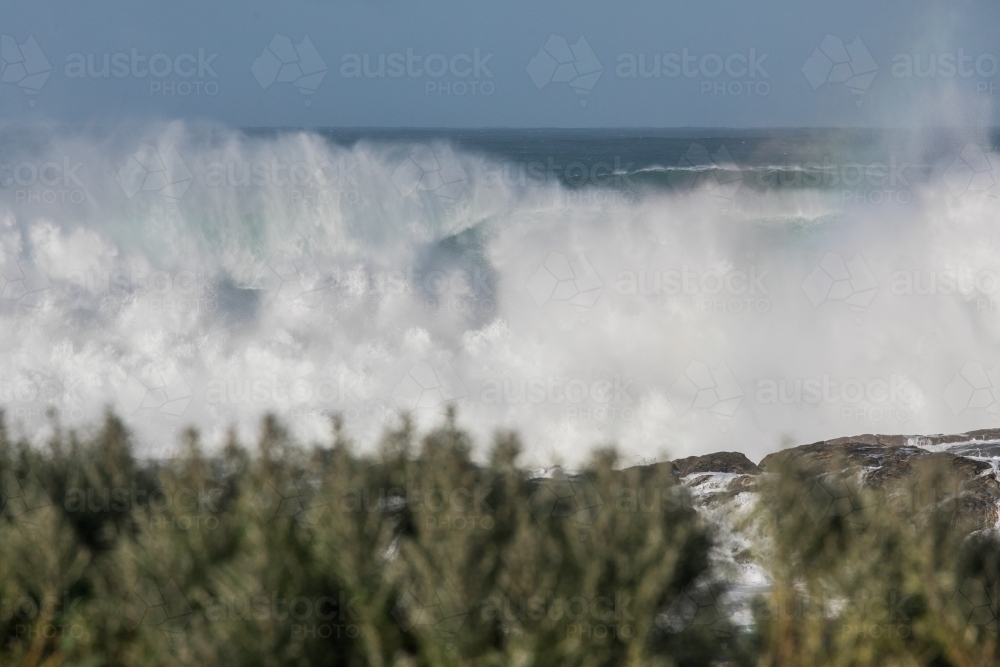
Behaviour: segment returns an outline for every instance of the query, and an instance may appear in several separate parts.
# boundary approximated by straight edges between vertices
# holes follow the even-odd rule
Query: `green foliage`
[[[770,594],[758,601],[756,612],[760,665],[925,665],[967,667],[997,664],[998,560],[1000,545],[995,531],[970,531],[968,503],[961,481],[938,462],[917,468],[905,480],[876,490],[862,488],[854,476],[789,466],[767,477],[757,509],[767,545],[760,555],[774,582]]]
[[[995,531],[975,531],[968,518],[997,510],[979,506],[952,471],[931,463],[873,491],[848,474],[788,466],[759,478],[755,511],[742,530],[757,537],[754,555],[767,569],[773,585],[755,600],[751,626],[733,627],[723,610],[725,594],[709,564],[713,537],[668,463],[619,470],[614,449],[597,450],[581,474],[532,478],[516,466],[522,447],[514,433],[497,433],[482,465],[473,459],[473,444],[449,409],[441,425],[420,437],[406,416],[373,447],[355,447],[336,418],[327,445],[304,448],[273,418],[264,419],[255,449],[248,451],[233,435],[215,457],[204,454],[196,431],[181,434],[183,456],[169,461],[138,461],[127,428],[110,413],[90,438],[56,430],[42,449],[11,440],[0,418],[3,511],[0,520],[0,664],[29,667],[248,666],[349,665],[358,667],[752,665],[771,667],[882,665],[975,667],[996,664],[1000,597],[1000,539]]]
[[[183,457],[167,461],[137,461],[126,427],[110,413],[92,438],[56,432],[43,450],[10,440],[0,418],[0,467],[3,471],[3,514],[0,518],[0,664],[31,666],[346,665],[371,666],[708,664],[720,650],[697,626],[666,635],[656,621],[658,614],[707,570],[709,534],[670,471],[668,466],[616,471],[614,451],[600,450],[583,474],[536,481],[515,466],[521,447],[514,433],[498,433],[483,466],[472,460],[473,443],[449,411],[442,425],[419,438],[407,418],[362,454],[335,419],[329,444],[308,450],[296,444],[275,418],[264,419],[256,451],[248,452],[233,436],[217,457],[206,456],[194,431],[182,433]]]

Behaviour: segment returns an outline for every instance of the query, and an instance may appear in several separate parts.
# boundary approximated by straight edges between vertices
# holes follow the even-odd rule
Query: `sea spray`
[[[181,425],[196,424],[216,446],[230,425],[249,435],[265,412],[277,412],[304,441],[325,436],[330,414],[340,413],[360,440],[371,441],[401,410],[428,424],[453,402],[463,423],[483,442],[495,428],[519,428],[537,465],[559,459],[572,464],[593,445],[616,440],[626,457],[737,448],[758,459],[786,434],[801,442],[857,432],[946,432],[978,427],[996,418],[995,380],[1000,264],[990,231],[998,217],[996,155],[980,137],[897,157],[906,174],[906,198],[873,196],[886,156],[858,166],[823,163],[823,142],[799,142],[802,158],[783,162],[767,142],[723,161],[720,138],[665,145],[663,173],[631,158],[553,159],[541,143],[531,160],[422,133],[344,142],[318,132],[246,132],[176,123],[117,132],[50,130],[22,140],[5,134],[0,242],[4,285],[0,305],[0,402],[13,423],[31,438],[45,438],[51,406],[65,426],[85,425],[109,405],[135,430],[149,455],[168,452]],[[835,382],[839,390],[816,402],[759,400],[761,387],[794,387],[817,377]],[[923,287],[947,273],[966,290],[903,290],[900,274]],[[813,168],[837,181],[791,181],[788,174]],[[900,391],[878,391],[888,377]]]

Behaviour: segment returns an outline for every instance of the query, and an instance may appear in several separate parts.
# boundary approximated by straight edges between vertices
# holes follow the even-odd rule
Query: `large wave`
[[[1000,258],[996,241],[998,160],[983,137],[969,137],[964,150],[914,160],[929,170],[889,184],[885,165],[777,165],[747,170],[722,162],[707,144],[708,163],[692,159],[671,170],[643,167],[631,175],[598,170],[577,183],[442,141],[361,141],[345,146],[311,132],[246,133],[217,127],[172,124],[117,132],[37,131],[25,140],[5,134],[0,227],[3,285],[0,313],[0,401],[16,428],[32,439],[45,439],[53,407],[63,427],[91,424],[109,404],[136,430],[144,454],[168,455],[179,428],[192,423],[217,445],[231,426],[250,439],[265,411],[279,414],[305,442],[327,437],[330,413],[342,413],[353,436],[368,443],[404,409],[427,425],[451,402],[482,445],[498,427],[520,430],[533,463],[578,463],[592,446],[615,441],[630,460],[734,448],[757,458],[789,439],[805,441],[861,432],[916,433],[970,429],[997,419]],[[794,173],[816,174],[817,181],[793,180]]]

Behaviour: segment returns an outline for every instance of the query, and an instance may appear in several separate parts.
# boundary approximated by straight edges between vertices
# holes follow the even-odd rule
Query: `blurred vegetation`
[[[516,465],[521,446],[515,434],[497,434],[485,466],[472,462],[470,437],[456,427],[452,410],[439,427],[419,437],[406,417],[366,454],[355,448],[335,419],[329,443],[308,448],[297,445],[274,418],[265,418],[255,450],[248,451],[234,436],[217,456],[206,457],[193,430],[183,433],[184,456],[166,461],[138,461],[127,428],[110,413],[92,438],[56,430],[46,448],[13,441],[0,425],[0,459],[4,508],[0,523],[0,664],[25,666],[288,665],[444,666],[449,665],[609,665],[708,664],[721,649],[709,630],[693,624],[679,632],[663,632],[656,615],[707,570],[710,536],[668,465],[619,472],[613,450],[598,450],[582,475],[534,480]]]
[[[248,450],[233,435],[217,456],[204,455],[196,431],[182,433],[184,456],[169,460],[137,461],[129,431],[111,413],[90,438],[56,429],[45,448],[11,439],[0,416],[3,511],[0,522],[0,664],[30,667],[80,666],[343,665],[398,667],[478,666],[913,665],[969,667],[996,664],[1000,540],[994,531],[975,531],[965,522],[960,481],[931,466],[878,493],[860,488],[852,477],[786,465],[758,480],[756,509],[743,530],[756,536],[754,556],[767,570],[773,586],[753,601],[749,620],[735,625],[726,609],[726,589],[710,566],[714,536],[669,462],[619,470],[614,449],[597,450],[581,474],[534,479],[516,465],[522,447],[513,433],[497,433],[484,464],[472,460],[473,444],[449,410],[440,426],[420,436],[406,417],[373,448],[355,448],[336,418],[327,444],[303,447],[273,418],[264,419],[255,449]]]
[[[789,464],[767,476],[758,501],[757,527],[767,544],[758,556],[769,572],[773,584],[769,596],[757,600],[755,617],[758,665],[857,665],[969,667],[998,664],[997,642],[1000,569],[1000,540],[995,529],[977,531],[962,480],[938,462],[915,467],[904,479],[876,490],[858,485],[858,470],[832,473]]]

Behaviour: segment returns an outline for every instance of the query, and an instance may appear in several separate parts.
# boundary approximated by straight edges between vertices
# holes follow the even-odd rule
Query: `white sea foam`
[[[167,454],[182,425],[194,424],[216,445],[231,424],[249,438],[267,410],[280,414],[303,440],[327,438],[327,414],[342,411],[353,436],[368,443],[404,408],[423,425],[436,421],[448,401],[484,447],[495,428],[517,428],[528,446],[527,465],[578,464],[593,445],[616,441],[627,457],[739,449],[755,460],[779,447],[782,436],[802,442],[855,433],[956,432],[990,425],[998,412],[978,399],[961,402],[965,385],[996,366],[1000,313],[997,199],[980,186],[995,170],[964,186],[953,179],[956,156],[942,157],[930,177],[909,183],[905,202],[861,203],[837,189],[651,189],[634,198],[605,187],[568,189],[554,182],[517,182],[497,176],[495,159],[438,144],[362,142],[345,149],[307,132],[252,136],[220,128],[174,124],[107,134],[53,132],[43,141],[10,145],[3,178],[0,230],[4,298],[0,300],[0,399],[11,421],[33,438],[45,437],[45,406],[56,407],[65,426],[90,423],[110,404],[133,426],[146,453]],[[900,281],[900,274],[916,278],[923,295]],[[957,276],[959,288],[949,289],[943,275]]]

